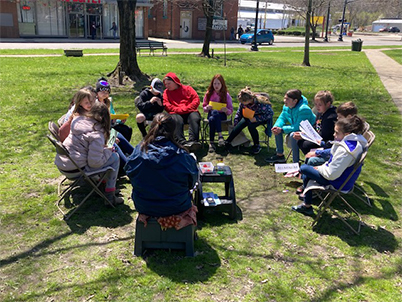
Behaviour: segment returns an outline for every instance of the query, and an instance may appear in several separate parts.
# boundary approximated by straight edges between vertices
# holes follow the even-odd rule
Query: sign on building
[[[218,20],[214,19],[213,21],[212,28],[214,30],[227,30],[227,20]]]

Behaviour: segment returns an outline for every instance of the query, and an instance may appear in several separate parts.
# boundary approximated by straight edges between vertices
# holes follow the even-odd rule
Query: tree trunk
[[[136,53],[135,42],[136,37],[135,32],[135,12],[136,4],[137,0],[117,0],[119,13],[120,42],[120,60],[115,69],[113,73],[115,77],[119,77],[122,72],[132,80],[137,81],[145,78],[145,75],[141,71],[138,65]]]
[[[208,15],[207,18],[206,30],[205,34],[203,47],[201,53],[198,55],[210,58],[209,50],[210,48],[210,43],[212,35],[212,29],[213,19],[212,15]]]
[[[306,66],[310,66],[309,57],[309,47],[310,29],[310,20],[312,5],[312,0],[309,0],[308,5],[308,7],[306,15],[305,37],[305,44],[304,53],[304,57],[302,65]]]

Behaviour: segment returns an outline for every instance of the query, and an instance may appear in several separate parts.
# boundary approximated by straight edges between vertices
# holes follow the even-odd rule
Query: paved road
[[[0,49],[68,49],[72,48],[93,49],[112,49],[119,48],[119,40],[103,40],[69,39],[43,38],[20,38],[18,39],[0,39]],[[386,34],[370,35],[357,34],[352,37],[345,37],[343,42],[337,41],[338,36],[330,35],[330,42],[325,42],[321,39],[317,39],[317,42],[311,42],[310,46],[320,46],[324,47],[333,46],[351,46],[351,41],[359,38],[363,40],[363,46],[379,46],[402,45],[402,34],[384,33]],[[275,35],[275,44],[271,46],[266,45],[258,46],[263,48],[292,47],[303,46],[304,41],[304,37],[284,36]],[[172,40],[152,38],[150,40],[164,41],[169,49],[176,48],[180,49],[199,48],[201,51],[203,41],[199,40]],[[251,45],[243,45],[236,41],[227,41],[226,46],[228,49],[233,48],[242,48],[249,49]],[[210,48],[223,48],[224,44],[222,40],[210,43]]]

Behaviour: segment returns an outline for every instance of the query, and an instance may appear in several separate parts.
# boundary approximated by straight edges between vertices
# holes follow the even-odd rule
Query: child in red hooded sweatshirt
[[[199,97],[195,90],[191,86],[183,85],[175,73],[170,72],[164,77],[163,82],[166,88],[163,94],[164,107],[167,113],[171,114],[176,123],[175,136],[177,142],[192,151],[196,150],[201,146],[199,142],[198,143],[201,117],[198,111],[198,107],[200,103]],[[189,139],[187,142],[185,139],[183,130],[184,124],[189,124]]]

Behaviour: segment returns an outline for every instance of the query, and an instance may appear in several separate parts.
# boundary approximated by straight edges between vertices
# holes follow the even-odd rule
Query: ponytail
[[[147,152],[149,144],[155,141],[157,137],[161,136],[166,138],[176,145],[179,148],[183,148],[174,138],[174,133],[176,126],[176,124],[172,116],[164,112],[156,115],[154,118],[149,131],[142,142],[140,147],[142,152]]]

